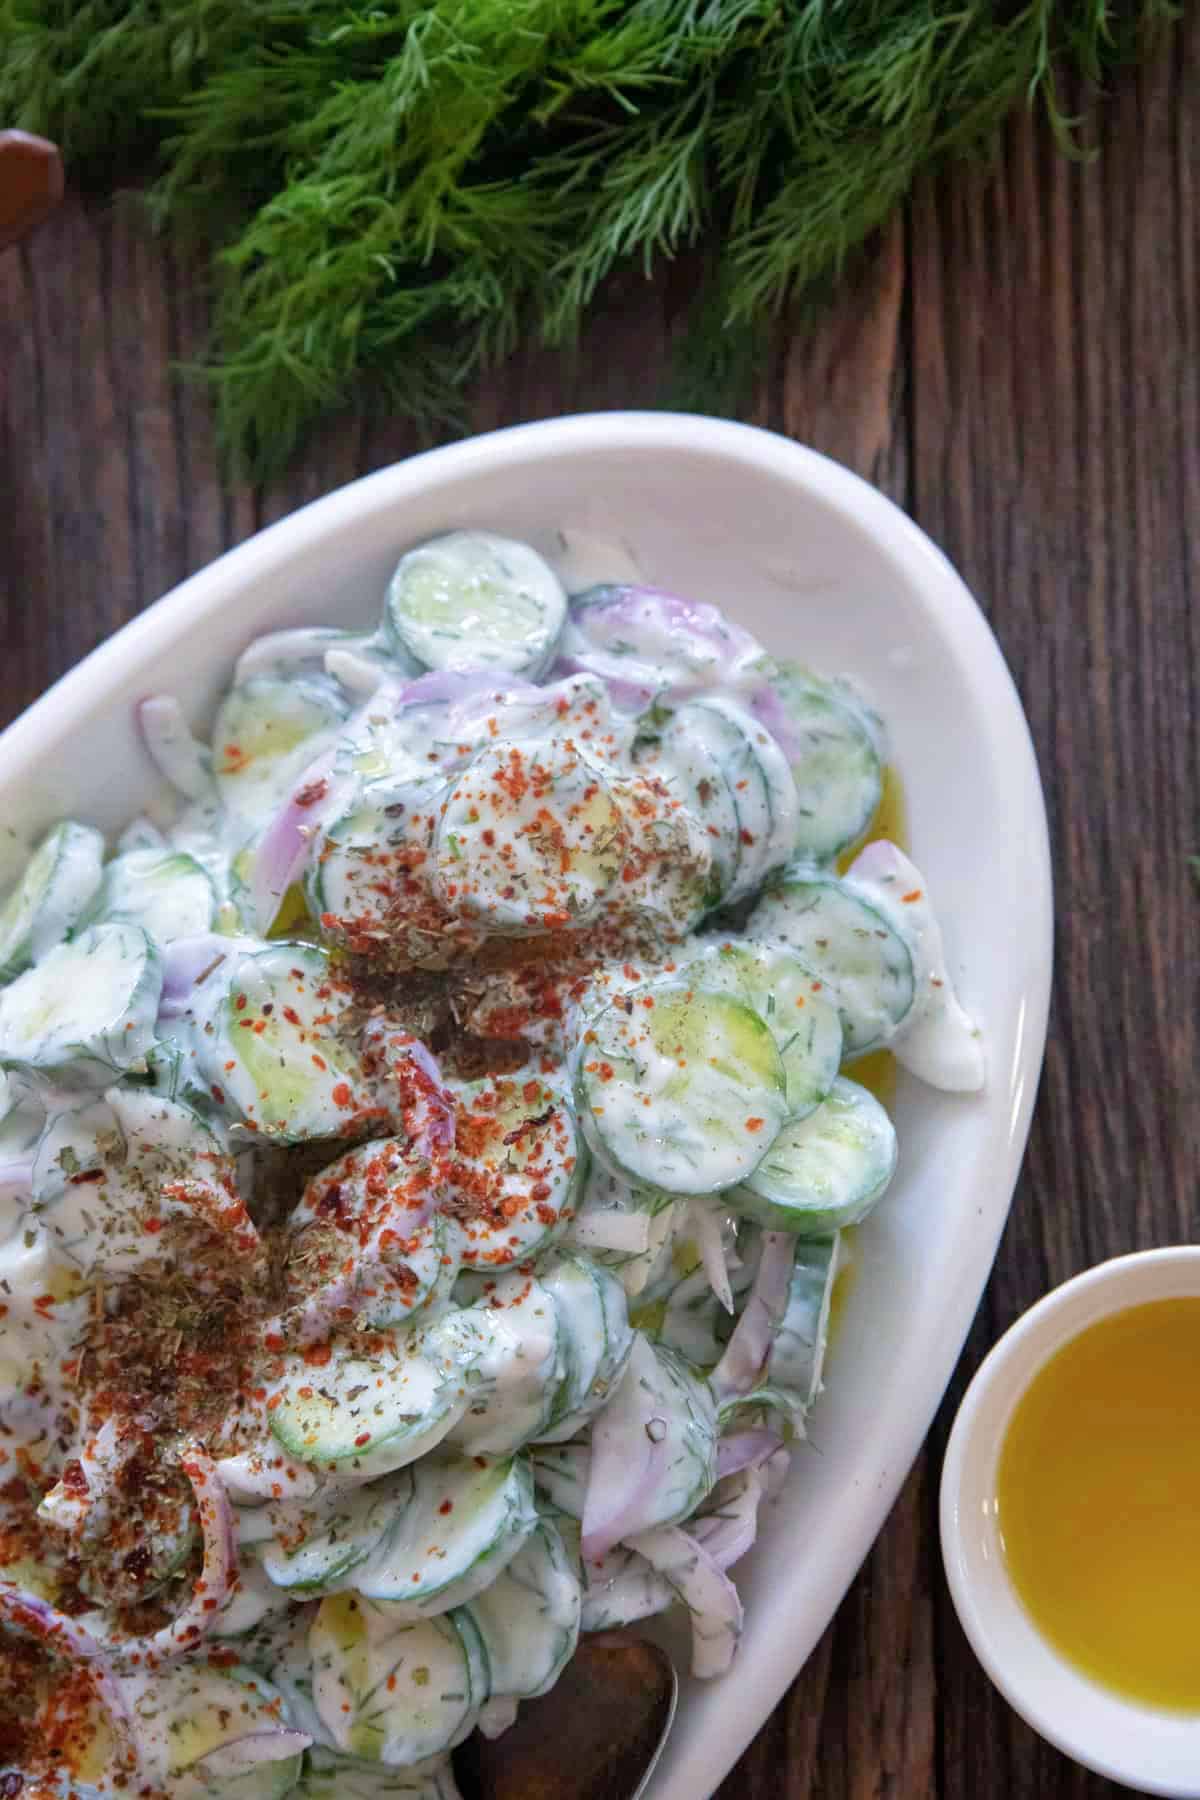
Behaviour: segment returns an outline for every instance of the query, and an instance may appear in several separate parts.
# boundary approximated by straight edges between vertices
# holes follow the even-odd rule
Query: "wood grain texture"
[[[1027,1165],[989,1291],[927,1449],[830,1629],[767,1727],[720,1789],[720,1800],[1092,1800],[1121,1791],[1076,1769],[1029,1733],[989,1688],[958,1629],[941,1576],[936,1541],[936,1480],[952,1410],[988,1343],[1048,1286],[1107,1254],[1194,1235],[1200,1183],[1198,894],[1185,857],[1200,845],[1195,799],[1200,713],[1195,523],[1200,513],[1200,13],[1194,10],[1171,50],[1119,86],[1095,122],[1096,160],[1074,165],[1055,157],[1045,129],[1014,120],[991,170],[953,170],[926,184],[820,318],[780,330],[751,416],[846,461],[908,507],[956,561],[989,614],[1025,698],[1048,792],[1057,879],[1058,973],[1045,1076]],[[240,539],[312,497],[417,447],[403,422],[333,420],[288,477],[264,492],[221,487],[204,393],[168,374],[203,348],[205,308],[199,274],[148,234],[136,204],[70,201],[31,241],[0,260],[0,719],[12,717],[64,669],[163,591]],[[569,411],[644,403],[669,355],[687,270],[655,283],[626,276],[608,289],[604,316],[574,355],[522,354],[478,390],[472,420],[478,429]]]

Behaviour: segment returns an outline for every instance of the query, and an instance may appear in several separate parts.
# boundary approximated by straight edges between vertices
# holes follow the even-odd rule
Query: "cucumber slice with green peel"
[[[201,1090],[256,1133],[286,1143],[351,1134],[371,1119],[382,1120],[357,1054],[337,1035],[339,1020],[352,1000],[347,984],[331,965],[328,953],[316,945],[282,941],[262,951],[230,958],[204,986],[193,1031]]]
[[[353,1593],[329,1597],[322,1602],[309,1630],[314,1706],[335,1749],[366,1761],[405,1766],[450,1749],[468,1735],[487,1696],[486,1687],[481,1687],[475,1640],[469,1642],[455,1612],[417,1621],[399,1621],[384,1607]]]
[[[383,617],[385,634],[428,669],[505,671],[537,679],[550,664],[566,615],[566,594],[550,566],[528,545],[485,531],[455,531],[430,540],[403,555],[388,586]]]
[[[449,1295],[459,1270],[464,1236],[454,1220],[438,1212],[421,1221],[430,1204],[430,1161],[403,1137],[364,1141],[311,1179],[288,1219],[285,1270],[288,1309],[321,1316],[322,1298],[335,1288],[345,1292],[348,1274],[353,1283],[354,1324],[359,1331],[408,1326]]]
[[[573,1112],[558,1083],[522,1070],[517,1076],[491,1076],[475,1082],[451,1084],[458,1108],[457,1153],[449,1177],[453,1194],[448,1204],[464,1233],[463,1266],[491,1273],[542,1253],[563,1235],[574,1212],[589,1161]]]
[[[430,892],[432,839],[448,785],[440,775],[376,779],[361,787],[348,811],[331,822],[313,842],[313,852],[304,874],[304,891],[309,911],[326,932],[351,936],[357,944],[364,935],[385,930],[388,919],[424,901]]]
[[[374,1601],[385,1602],[390,1616],[408,1618],[438,1615],[472,1600],[498,1576],[520,1549],[537,1523],[531,1471],[525,1458],[493,1461],[438,1452],[426,1457],[404,1473],[412,1477],[412,1497],[370,1559],[353,1576],[354,1589]]]
[[[54,827],[41,841],[0,910],[0,983],[12,980],[59,943],[84,914],[101,884],[104,841],[100,831],[68,820]]]
[[[675,1590],[639,1553],[623,1545],[619,1545],[600,1558],[583,1562],[584,1588],[580,1627],[582,1632],[587,1633],[629,1625],[668,1610],[676,1601]]]
[[[739,855],[735,877],[723,897],[728,903],[755,891],[769,873],[785,864],[792,854],[799,815],[796,788],[787,760],[768,730],[741,705],[722,696],[710,695],[689,701],[679,712],[687,715],[687,728],[697,734],[718,762],[733,796],[738,818]]]
[[[288,679],[259,675],[230,690],[219,709],[213,730],[213,770],[220,798],[227,813],[244,826],[261,823],[281,804],[291,783],[312,760],[322,735],[345,719],[348,709],[336,683],[322,676],[291,675]]]
[[[582,1521],[590,1466],[590,1447],[584,1444],[540,1444],[534,1447],[531,1458],[535,1485],[538,1491],[550,1505],[573,1520]]]
[[[798,821],[793,854],[818,862],[828,862],[863,835],[878,809],[882,793],[882,772],[878,739],[870,716],[848,691],[819,679],[795,663],[781,663],[772,674],[767,689],[754,698],[754,712],[777,738],[789,761],[798,793]]]
[[[217,906],[216,889],[204,868],[189,854],[151,848],[125,852],[106,865],[100,889],[88,910],[85,922],[120,922],[140,926],[157,945],[165,945],[182,938],[209,932]]]
[[[411,1766],[392,1767],[382,1764],[366,1764],[355,1758],[342,1756],[315,1746],[308,1756],[306,1768],[294,1792],[294,1800],[461,1800],[449,1761],[444,1757],[436,1757]]]
[[[731,996],[666,976],[612,1002],[589,1026],[577,1076],[581,1122],[592,1152],[614,1172],[677,1194],[707,1194],[744,1180],[771,1143],[788,1113],[786,1074],[772,1032],[750,1007]]]
[[[575,1436],[604,1404],[622,1374],[632,1346],[633,1334],[628,1318],[625,1292],[619,1281],[606,1270],[586,1258],[561,1255],[540,1271],[539,1279],[556,1301],[566,1344],[566,1376],[553,1409],[549,1427],[540,1433],[539,1443],[564,1442]]]
[[[483,749],[452,784],[439,821],[434,846],[435,886],[448,911],[498,934],[565,929],[591,919],[621,874],[630,842],[629,827],[606,779],[573,743],[534,739],[521,742],[501,740]]]
[[[714,871],[714,845],[702,822],[688,807],[686,789],[673,773],[661,770],[628,776],[614,775],[609,785],[627,824],[627,842],[618,891],[610,900],[610,910],[639,919],[645,928],[655,930],[666,942],[674,943],[686,936],[704,914],[718,904],[724,890],[721,870]]]
[[[274,1586],[302,1598],[339,1591],[355,1585],[356,1575],[375,1553],[413,1500],[414,1480],[411,1468],[404,1468],[382,1479],[348,1491],[319,1494],[310,1502],[285,1502],[262,1509],[269,1515],[272,1535],[259,1551],[263,1570]]]
[[[867,1090],[840,1076],[824,1104],[806,1118],[786,1125],[753,1173],[727,1197],[730,1205],[770,1229],[808,1238],[824,1238],[865,1218],[883,1194],[894,1173],[897,1157],[897,1134],[885,1109]]]
[[[52,1073],[71,1086],[106,1085],[125,1072],[145,1069],[147,1052],[154,1040],[154,1028],[162,982],[162,964],[153,944],[140,928],[122,923],[89,927],[67,943],[60,944],[0,993],[0,1065]]]
[[[421,1349],[464,1411],[448,1435],[451,1444],[472,1454],[505,1456],[535,1438],[550,1425],[567,1371],[565,1334],[554,1295],[539,1281],[522,1273],[511,1273],[494,1282],[472,1306],[443,1315],[421,1335]]]
[[[408,1465],[440,1442],[463,1412],[466,1401],[429,1360],[410,1347],[399,1347],[382,1335],[370,1353],[342,1345],[290,1358],[283,1377],[268,1400],[270,1431],[282,1448],[299,1461],[363,1482]]]
[[[55,1250],[83,1270],[128,1271],[163,1254],[158,1229],[167,1216],[188,1213],[187,1188],[193,1184],[215,1194],[220,1212],[233,1204],[233,1165],[217,1137],[193,1110],[148,1089],[117,1087],[81,1108],[56,1114],[48,1120],[34,1152],[32,1182],[34,1209]]]
[[[881,913],[844,881],[806,868],[787,872],[758,903],[745,926],[750,939],[789,945],[816,974],[829,982],[838,998],[847,1056],[856,1056],[889,1043],[912,1008],[915,993],[912,956],[906,944]]]
[[[158,1669],[129,1683],[131,1719],[140,1755],[142,1778],[156,1791],[166,1791],[175,1800],[214,1800],[234,1794],[240,1800],[282,1800],[295,1786],[302,1769],[302,1756],[299,1751],[278,1759],[264,1760],[234,1777],[215,1760],[221,1750],[254,1733],[274,1733],[289,1728],[282,1696],[268,1680],[247,1667],[218,1668],[203,1661],[190,1661]]]
[[[794,1406],[803,1415],[821,1392],[821,1377],[827,1343],[831,1305],[840,1262],[840,1239],[836,1236],[798,1244],[785,1312],[776,1333],[768,1359],[765,1378],[768,1387],[794,1395]]]
[[[492,1694],[528,1698],[550,1691],[575,1650],[579,1636],[582,1597],[580,1580],[555,1523],[541,1518],[525,1543],[497,1579],[470,1603],[469,1611],[483,1641],[490,1669]]]
[[[705,948],[701,955],[683,966],[681,976],[707,988],[730,992],[747,1002],[769,1027],[779,1049],[786,1077],[789,1116],[800,1119],[816,1108],[829,1093],[842,1060],[843,1030],[836,997],[827,984],[793,952],[779,946],[724,938]]]
[[[734,743],[731,734],[714,731],[708,714],[695,715],[685,706],[669,718],[657,743],[642,756],[647,768],[671,770],[680,784],[686,806],[698,822],[708,841],[712,863],[710,902],[714,907],[732,895],[742,861],[741,824],[737,801],[719,745],[732,754]]]

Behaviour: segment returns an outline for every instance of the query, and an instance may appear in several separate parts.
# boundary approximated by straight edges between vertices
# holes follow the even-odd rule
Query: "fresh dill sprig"
[[[77,171],[103,182],[142,162],[156,175],[149,199],[158,220],[211,246],[215,278],[212,342],[206,364],[223,444],[237,470],[263,476],[280,468],[318,416],[360,395],[440,429],[459,427],[469,381],[527,337],[570,343],[610,271],[645,268],[702,245],[708,269],[683,347],[691,393],[752,364],[769,318],[795,295],[824,286],[906,195],[918,172],[945,157],[984,148],[1014,104],[1040,102],[1065,149],[1076,143],[1060,92],[1065,75],[1095,82],[1141,53],[1152,30],[1179,14],[1171,0],[1033,0],[999,7],[994,0],[356,0],[0,0],[0,118],[59,139]]]

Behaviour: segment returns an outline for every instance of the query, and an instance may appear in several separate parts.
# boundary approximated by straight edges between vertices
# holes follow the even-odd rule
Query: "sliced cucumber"
[[[194,1111],[149,1089],[115,1088],[83,1107],[51,1116],[38,1142],[33,1163],[32,1189],[37,1215],[58,1252],[89,1274],[93,1270],[126,1271],[163,1253],[156,1231],[166,1214],[187,1212],[186,1195],[172,1196],[169,1189],[196,1182],[219,1189],[232,1182],[233,1166],[217,1137]]]
[[[437,893],[449,911],[497,933],[519,933],[575,927],[592,917],[621,874],[629,844],[628,826],[607,781],[573,743],[538,740],[496,742],[482,750],[451,786],[437,829],[434,852]]]
[[[224,1747],[252,1734],[280,1731],[288,1725],[281,1696],[266,1679],[246,1667],[220,1668],[197,1661],[161,1668],[131,1684],[135,1691],[130,1711],[141,1758],[142,1776],[154,1789],[167,1791],[174,1800],[207,1800],[211,1797],[236,1795],[239,1800],[280,1800],[296,1786],[303,1760],[298,1753],[261,1763],[234,1777],[216,1765],[210,1770],[205,1763]]]
[[[798,1236],[823,1238],[866,1217],[888,1186],[898,1160],[896,1133],[886,1110],[867,1090],[840,1076],[824,1104],[806,1118],[786,1125],[753,1173],[729,1197],[729,1204],[772,1230],[790,1232]]]
[[[742,687],[768,665],[764,649],[748,632],[728,620],[717,606],[635,583],[603,583],[573,596],[563,652],[572,662],[601,674],[616,690],[639,689],[646,705],[658,694],[669,700],[717,686]]]
[[[287,1262],[288,1304],[311,1314],[334,1287],[345,1290],[349,1266],[355,1288],[354,1309],[358,1330],[406,1326],[449,1294],[458,1272],[464,1240],[461,1230],[450,1217],[437,1212],[419,1223],[429,1204],[430,1165],[404,1138],[368,1140],[313,1177],[289,1218]]]
[[[685,729],[703,742],[719,765],[731,791],[738,816],[739,856],[734,880],[724,896],[729,903],[755,891],[771,871],[785,864],[793,852],[798,819],[797,792],[787,761],[771,734],[744,707],[726,697],[707,695],[687,703],[679,712],[686,716]]]
[[[793,1394],[801,1414],[811,1406],[819,1394],[828,1333],[830,1310],[839,1264],[840,1239],[836,1236],[801,1244],[797,1248],[786,1309],[773,1342],[766,1369],[767,1386]]]
[[[580,1628],[581,1584],[555,1524],[543,1518],[502,1573],[470,1603],[470,1613],[482,1638],[490,1669],[492,1694],[528,1698],[550,1691],[575,1650]]]
[[[413,1479],[412,1497],[366,1565],[355,1573],[353,1587],[370,1599],[387,1603],[393,1617],[415,1618],[440,1614],[471,1601],[498,1576],[520,1549],[537,1524],[531,1472],[524,1458],[495,1461],[436,1452],[404,1472]]]
[[[312,760],[322,735],[346,718],[347,708],[336,683],[322,676],[291,675],[288,679],[259,675],[230,690],[218,712],[213,731],[213,765],[218,791],[226,812],[241,825],[251,827],[264,821],[281,803],[290,785]]]
[[[848,691],[821,680],[793,662],[777,665],[767,688],[755,701],[755,713],[777,738],[790,763],[798,794],[798,822],[793,853],[818,862],[829,861],[864,833],[878,809],[882,791],[882,773],[877,739],[870,717]]]
[[[551,1422],[566,1373],[566,1343],[555,1298],[538,1280],[514,1272],[497,1280],[473,1306],[444,1315],[422,1334],[421,1349],[464,1411],[449,1440],[469,1453],[504,1456],[537,1437]]]
[[[732,896],[742,863],[741,824],[737,800],[714,736],[728,744],[728,734],[713,732],[708,714],[694,714],[685,706],[668,720],[648,766],[672,771],[681,785],[686,805],[708,838],[712,863],[710,904],[715,905]]]
[[[449,1176],[454,1193],[450,1205],[465,1234],[463,1267],[492,1271],[541,1253],[562,1236],[573,1213],[586,1170],[587,1156],[571,1109],[557,1084],[524,1071],[513,1077],[495,1076],[454,1087],[458,1107],[457,1156]]]
[[[123,923],[93,926],[53,950],[0,993],[0,1063],[12,1067],[52,1072],[71,1085],[104,1085],[126,1071],[145,1070],[162,984],[162,962],[143,930]]]
[[[566,617],[566,596],[556,575],[538,554],[524,544],[487,531],[455,531],[424,543],[402,557],[388,587],[384,611],[384,631],[425,668],[463,670],[496,669],[538,678],[549,665]]]
[[[537,1445],[531,1455],[535,1485],[551,1506],[575,1521],[582,1521],[590,1466],[590,1447],[581,1444]]]
[[[365,1764],[356,1758],[342,1757],[327,1750],[315,1748],[310,1754],[306,1770],[294,1792],[295,1800],[461,1800],[450,1764],[444,1756],[405,1767]]]
[[[706,988],[728,992],[744,1000],[768,1026],[780,1051],[786,1078],[788,1111],[792,1118],[802,1118],[815,1109],[829,1093],[843,1057],[843,1031],[838,1006],[827,985],[794,953],[777,945],[722,939],[706,947],[700,956],[684,965],[680,976]]]
[[[351,1593],[324,1599],[310,1628],[309,1643],[313,1666],[313,1698],[322,1723],[337,1750],[365,1760],[404,1767],[450,1749],[468,1735],[488,1694],[479,1684],[477,1661],[456,1613],[410,1622],[396,1620],[386,1608]]]
[[[413,1462],[441,1440],[462,1413],[466,1402],[429,1359],[410,1348],[400,1349],[381,1336],[371,1355],[340,1345],[289,1359],[285,1374],[268,1402],[270,1431],[286,1451],[303,1463],[325,1467],[364,1482]]]
[[[93,828],[68,821],[57,825],[43,838],[0,910],[0,982],[9,982],[59,943],[84,913],[100,886],[104,846],[103,836]]]
[[[155,943],[163,946],[181,938],[199,935],[211,929],[218,899],[210,876],[192,856],[179,852],[149,848],[125,852],[105,866],[101,887],[88,911],[87,922],[114,921],[140,926]]]
[[[670,1609],[676,1599],[675,1590],[639,1553],[623,1545],[619,1545],[600,1558],[582,1562],[585,1585],[581,1614],[581,1631],[587,1633],[628,1625]]]
[[[305,870],[304,889],[309,911],[327,934],[349,938],[358,949],[376,932],[385,937],[389,922],[428,903],[430,891],[430,853],[434,830],[447,789],[441,775],[406,778],[374,780],[361,788],[350,810],[335,820],[314,843],[315,853]]]
[[[745,1179],[773,1140],[787,1114],[786,1074],[772,1033],[753,1010],[732,997],[667,976],[610,1003],[589,1028],[577,1079],[583,1128],[592,1151],[615,1172],[676,1194],[710,1193]]]
[[[889,1043],[914,1003],[913,961],[907,945],[882,914],[843,880],[800,869],[788,873],[758,904],[745,927],[750,938],[790,945],[818,976],[832,984],[839,1005],[847,1055],[855,1056]]]
[[[263,1509],[269,1516],[273,1536],[262,1545],[261,1560],[263,1571],[276,1586],[300,1598],[333,1592],[356,1585],[356,1576],[395,1526],[398,1518],[413,1503],[414,1481],[412,1469],[404,1468],[384,1478],[353,1490],[320,1494],[311,1502],[286,1502]]]
[[[562,1255],[541,1270],[540,1281],[554,1298],[565,1337],[566,1373],[547,1428],[540,1433],[539,1442],[564,1442],[576,1435],[605,1402],[623,1373],[633,1342],[624,1289],[616,1278],[587,1258]]]
[[[337,1034],[339,1021],[351,998],[346,982],[331,965],[327,951],[310,944],[279,942],[260,952],[231,958],[204,987],[194,1035],[202,1091],[256,1132],[286,1143],[353,1133],[369,1119],[380,1117],[358,1057]]]
[[[714,843],[698,817],[689,809],[685,786],[669,773],[639,773],[612,779],[610,788],[626,821],[626,847],[618,889],[609,902],[608,911],[633,916],[668,942],[678,942],[719,900],[723,891],[723,875],[714,871]]]

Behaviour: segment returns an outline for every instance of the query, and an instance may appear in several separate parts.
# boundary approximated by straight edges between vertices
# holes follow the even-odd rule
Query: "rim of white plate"
[[[1011,1067],[993,1072],[987,1101],[1003,1122],[1000,1148],[969,1244],[937,1317],[923,1317],[904,1341],[897,1359],[923,1397],[883,1443],[864,1445],[855,1497],[831,1555],[810,1582],[807,1607],[767,1644],[747,1644],[717,1706],[695,1702],[701,1726],[676,1732],[647,1800],[699,1800],[716,1786],[769,1715],[813,1648],[879,1530],[931,1424],[987,1279],[1007,1214],[1029,1126],[1044,1045],[1052,959],[1051,874],[1044,802],[1029,730],[1011,674],[983,613],[948,559],[902,510],[865,480],[820,453],[762,429],[699,415],[633,411],[575,415],[515,426],[423,453],[349,483],[278,521],[185,580],[68,672],[0,736],[0,784],[35,768],[105,688],[114,690],[139,666],[170,650],[174,640],[222,610],[234,595],[348,525],[396,510],[447,481],[604,450],[711,458],[787,482],[872,539],[903,572],[937,642],[948,654],[975,715],[990,764],[1005,771],[1006,792],[1021,823],[1022,904],[1037,954],[1024,992]]]

